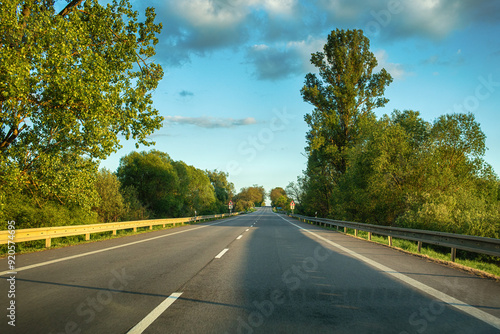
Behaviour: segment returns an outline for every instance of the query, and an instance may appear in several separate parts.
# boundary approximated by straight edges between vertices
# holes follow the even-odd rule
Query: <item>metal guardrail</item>
[[[51,239],[61,237],[81,235],[85,234],[86,240],[90,240],[90,234],[95,233],[112,231],[114,236],[118,230],[127,229],[133,229],[135,233],[138,227],[144,227],[149,226],[151,230],[155,225],[174,225],[213,219],[223,218],[240,214],[239,212],[229,214],[220,214],[205,216],[201,216],[177,218],[146,220],[122,222],[108,223],[85,225],[61,226],[38,228],[16,229],[13,240],[8,237],[13,235],[7,230],[0,231],[0,244],[6,244],[10,241],[15,243],[28,241],[41,240],[45,239],[45,245],[47,248],[51,246]]]
[[[349,229],[354,229],[356,237],[358,231],[364,231],[368,232],[368,238],[370,241],[373,234],[388,236],[390,246],[392,246],[392,238],[394,237],[418,242],[418,250],[420,253],[422,243],[451,247],[451,261],[455,262],[456,254],[456,250],[458,249],[500,257],[500,239],[473,236],[433,231],[384,226],[320,218],[297,215],[288,215],[302,221],[327,226],[325,225],[340,227],[344,227],[344,233]]]

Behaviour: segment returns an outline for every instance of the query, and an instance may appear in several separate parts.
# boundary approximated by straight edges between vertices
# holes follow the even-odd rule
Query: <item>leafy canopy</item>
[[[250,206],[255,206],[260,207],[266,198],[266,194],[265,189],[261,186],[255,184],[251,187],[246,187],[242,188],[238,194],[234,198],[236,204],[241,201],[244,202],[251,203]],[[240,207],[237,204],[236,208]]]
[[[332,164],[331,168],[342,175],[346,169],[346,149],[354,145],[359,134],[359,125],[366,116],[370,116],[373,109],[377,107],[383,107],[389,100],[382,97],[386,87],[393,81],[390,75],[384,68],[378,73],[373,73],[377,63],[375,56],[369,49],[370,45],[368,38],[364,36],[362,30],[341,30],[337,29],[330,34],[322,52],[317,52],[311,55],[311,63],[319,70],[319,77],[315,74],[310,73],[306,75],[305,84],[301,91],[303,99],[314,106],[313,113],[305,115],[305,120],[311,129],[307,135],[309,152],[316,150],[327,160]]]
[[[66,186],[61,173],[70,166],[95,174],[95,164],[120,147],[118,136],[122,135],[148,146],[147,136],[161,126],[162,118],[152,106],[151,91],[155,89],[163,74],[162,68],[148,59],[155,54],[154,47],[162,25],[154,23],[155,14],[152,8],[146,9],[144,22],[138,22],[138,13],[133,10],[128,0],[113,1],[103,7],[95,0],[75,0],[70,2],[62,12],[56,13],[53,0],[30,0],[26,1],[6,0],[0,5],[0,168],[0,186],[20,188],[28,193],[53,198],[65,203],[65,196],[86,183],[89,176],[73,179],[73,187]]]

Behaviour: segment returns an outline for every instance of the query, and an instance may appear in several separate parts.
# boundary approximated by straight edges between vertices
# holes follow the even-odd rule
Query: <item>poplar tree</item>
[[[310,128],[307,137],[308,146],[307,150],[310,155],[313,151],[317,152],[315,159],[321,159],[324,169],[334,178],[346,172],[346,158],[347,150],[355,144],[359,135],[360,125],[366,117],[371,116],[373,108],[382,107],[389,101],[383,95],[386,87],[392,82],[392,77],[384,68],[377,73],[373,73],[378,64],[375,56],[370,50],[369,39],[363,35],[362,30],[337,30],[331,32],[322,52],[312,53],[311,62],[318,70],[318,75],[310,73],[306,75],[304,87],[300,90],[304,101],[314,106],[312,113],[305,116],[305,120]]]
[[[359,138],[362,125],[374,120],[373,108],[382,107],[389,101],[383,95],[387,86],[392,82],[392,76],[384,69],[377,73],[373,73],[378,64],[375,56],[370,50],[369,39],[363,35],[362,30],[336,30],[331,32],[322,50],[311,55],[311,62],[318,70],[317,74],[310,73],[305,76],[305,83],[301,92],[304,101],[310,103],[314,108],[311,113],[305,115],[305,120],[310,129],[306,136],[307,144],[308,162],[304,177],[309,183],[304,185],[307,190],[304,194],[305,206],[312,203],[322,208],[323,212],[330,213],[332,209],[332,196],[334,187],[346,172],[349,149],[355,146]]]

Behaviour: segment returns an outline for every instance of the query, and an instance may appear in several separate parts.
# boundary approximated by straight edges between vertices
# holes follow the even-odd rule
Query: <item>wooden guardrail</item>
[[[356,237],[358,231],[364,231],[368,232],[368,238],[370,241],[373,234],[388,236],[389,245],[392,246],[392,238],[394,237],[418,242],[418,250],[420,253],[422,243],[451,247],[451,261],[455,262],[456,254],[456,250],[458,249],[500,257],[500,239],[472,236],[433,231],[393,227],[376,225],[336,220],[298,215],[288,215],[301,221],[326,226],[326,225],[339,227],[343,227],[346,233],[348,228],[355,230]]]
[[[7,244],[9,240],[16,243],[21,242],[39,240],[45,239],[45,246],[50,247],[52,238],[81,235],[86,235],[86,240],[90,240],[90,234],[95,233],[112,231],[114,236],[118,230],[129,229],[136,231],[138,227],[144,227],[149,226],[150,229],[157,225],[172,225],[203,221],[204,220],[223,218],[240,214],[239,212],[229,214],[219,214],[213,215],[178,218],[159,219],[121,222],[108,223],[84,225],[63,226],[21,229],[16,229],[14,234],[8,230],[4,230],[0,231],[0,244]]]

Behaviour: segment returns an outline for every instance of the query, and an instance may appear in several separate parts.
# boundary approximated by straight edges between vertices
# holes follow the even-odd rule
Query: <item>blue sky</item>
[[[384,94],[390,101],[387,106],[376,110],[378,116],[391,113],[395,109],[411,109],[419,111],[424,119],[431,122],[442,114],[457,112],[473,112],[487,138],[486,161],[491,164],[496,172],[500,171],[500,135],[499,126],[500,85],[500,2],[475,0],[448,1],[442,0],[384,0],[380,1],[324,0],[309,1],[293,0],[157,0],[153,1],[132,1],[135,8],[143,13],[145,4],[155,7],[163,28],[154,60],[163,66],[165,75],[154,95],[154,105],[165,118],[164,126],[150,138],[156,142],[154,148],[166,152],[175,160],[181,160],[200,169],[227,171],[236,189],[256,184],[264,186],[268,191],[277,186],[285,187],[305,170],[305,135],[308,129],[303,116],[313,108],[302,100],[300,92],[306,73],[315,71],[309,62],[311,52],[321,51],[328,35],[334,29],[363,29],[379,62],[395,78]],[[134,143],[121,140],[123,148],[101,163],[102,167],[116,171],[121,157],[136,149]]]

